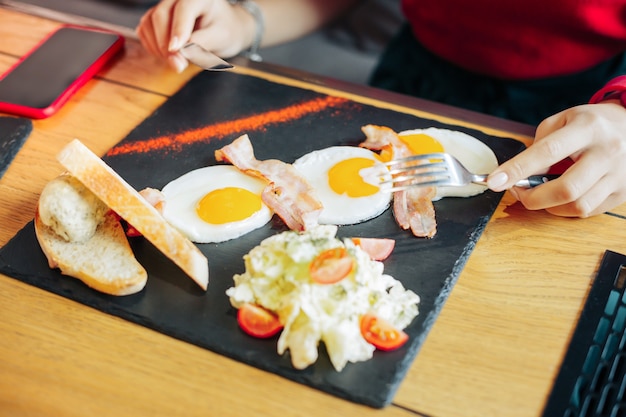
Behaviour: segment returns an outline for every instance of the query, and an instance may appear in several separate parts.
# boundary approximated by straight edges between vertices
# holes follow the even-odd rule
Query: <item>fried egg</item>
[[[361,223],[379,215],[387,209],[390,203],[392,193],[386,191],[376,184],[378,179],[375,175],[370,174],[375,171],[386,172],[386,169],[375,153],[367,149],[349,146],[335,146],[308,153],[295,161],[293,165],[316,191],[317,196],[324,206],[319,218],[319,223],[341,225]],[[390,183],[383,186],[390,188]]]
[[[499,164],[493,151],[484,143],[471,135],[458,131],[436,128],[426,128],[400,132],[399,137],[409,148],[413,154],[423,154],[439,152],[446,152],[457,158],[467,169],[477,174],[487,174],[493,171]],[[470,197],[484,192],[488,187],[474,184],[461,187],[437,187],[437,194],[433,200],[438,200],[445,197]]]
[[[270,221],[273,213],[261,200],[261,193],[267,184],[263,180],[246,175],[233,166],[225,165],[217,165],[198,169],[187,173],[167,184],[161,191],[165,199],[162,211],[164,218],[192,241],[198,243],[221,242],[234,239],[261,227]]]

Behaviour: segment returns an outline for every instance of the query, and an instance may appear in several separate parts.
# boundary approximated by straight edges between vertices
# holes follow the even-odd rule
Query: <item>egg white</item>
[[[399,135],[424,134],[428,135],[437,140],[444,148],[444,152],[448,153],[455,157],[469,170],[477,174],[487,174],[493,171],[498,165],[497,157],[492,150],[486,144],[474,137],[463,132],[445,129],[435,128],[428,128],[426,129],[418,129],[399,132]],[[476,184],[468,184],[470,185],[459,187],[437,187],[437,192],[436,196],[433,200],[438,200],[445,197],[468,197],[480,194],[486,191],[487,187]]]
[[[244,220],[222,224],[211,224],[204,221],[196,214],[196,204],[210,191],[227,187],[239,187],[260,195],[266,185],[264,181],[247,175],[239,171],[236,167],[228,165],[219,165],[206,167],[191,171],[170,182],[161,190],[165,199],[162,213],[164,218],[192,241],[198,243],[221,242],[237,238],[268,223],[274,213],[263,203],[260,210]]]
[[[392,193],[382,190],[373,195],[360,197],[352,197],[338,194],[328,185],[328,172],[334,165],[343,160],[353,158],[365,158],[373,160],[377,163],[371,168],[362,169],[361,174],[366,182],[375,185],[377,180],[376,175],[371,175],[372,171],[386,172],[384,165],[378,160],[373,152],[364,148],[348,146],[336,146],[310,152],[296,160],[293,165],[316,191],[317,196],[323,205],[323,209],[318,220],[320,224],[332,224],[339,225],[356,224],[378,216],[387,209],[390,203]],[[382,188],[390,188],[389,183]],[[367,170],[369,174],[363,173]]]

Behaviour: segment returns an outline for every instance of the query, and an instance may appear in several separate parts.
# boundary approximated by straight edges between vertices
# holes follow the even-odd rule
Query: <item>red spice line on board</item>
[[[338,107],[346,103],[348,99],[338,97],[326,96],[308,101],[291,105],[282,109],[274,110],[242,118],[184,131],[180,133],[162,136],[134,142],[121,144],[108,151],[107,156],[113,156],[137,153],[147,153],[160,150],[167,150],[174,151],[178,150],[186,145],[218,138],[222,138],[237,132],[246,132],[260,130],[270,124],[284,123],[295,120],[312,113],[316,113],[329,108]]]

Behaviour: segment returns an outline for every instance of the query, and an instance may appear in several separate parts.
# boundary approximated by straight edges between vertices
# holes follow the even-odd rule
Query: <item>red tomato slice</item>
[[[247,303],[242,306],[238,311],[237,319],[239,325],[244,332],[254,337],[261,338],[268,338],[278,333],[283,327],[275,314],[260,306]]]
[[[351,239],[355,245],[359,246],[369,255],[372,260],[379,261],[383,261],[390,255],[393,250],[395,246],[395,240],[386,238],[360,238],[356,237]]]
[[[352,270],[354,265],[354,261],[345,248],[340,247],[326,250],[320,253],[310,264],[309,271],[311,278],[316,282],[322,284],[333,284],[345,278]]]
[[[130,237],[138,237],[143,235],[136,229],[136,228],[129,224],[127,224],[126,233],[127,236]]]
[[[118,213],[110,209],[109,210],[117,219],[122,225],[124,227],[125,231],[127,237],[137,237],[141,236],[141,233],[131,225],[124,220]]]
[[[388,351],[397,349],[406,343],[409,337],[404,331],[396,328],[390,323],[383,319],[376,317],[374,314],[368,313],[361,318],[360,327],[361,333],[365,340],[373,345],[379,350]]]

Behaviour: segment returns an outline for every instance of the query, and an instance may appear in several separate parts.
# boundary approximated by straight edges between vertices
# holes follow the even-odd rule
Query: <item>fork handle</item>
[[[532,188],[557,178],[561,175],[555,174],[545,174],[543,175],[537,175],[531,176],[526,179],[518,181],[515,186],[526,188]]]

